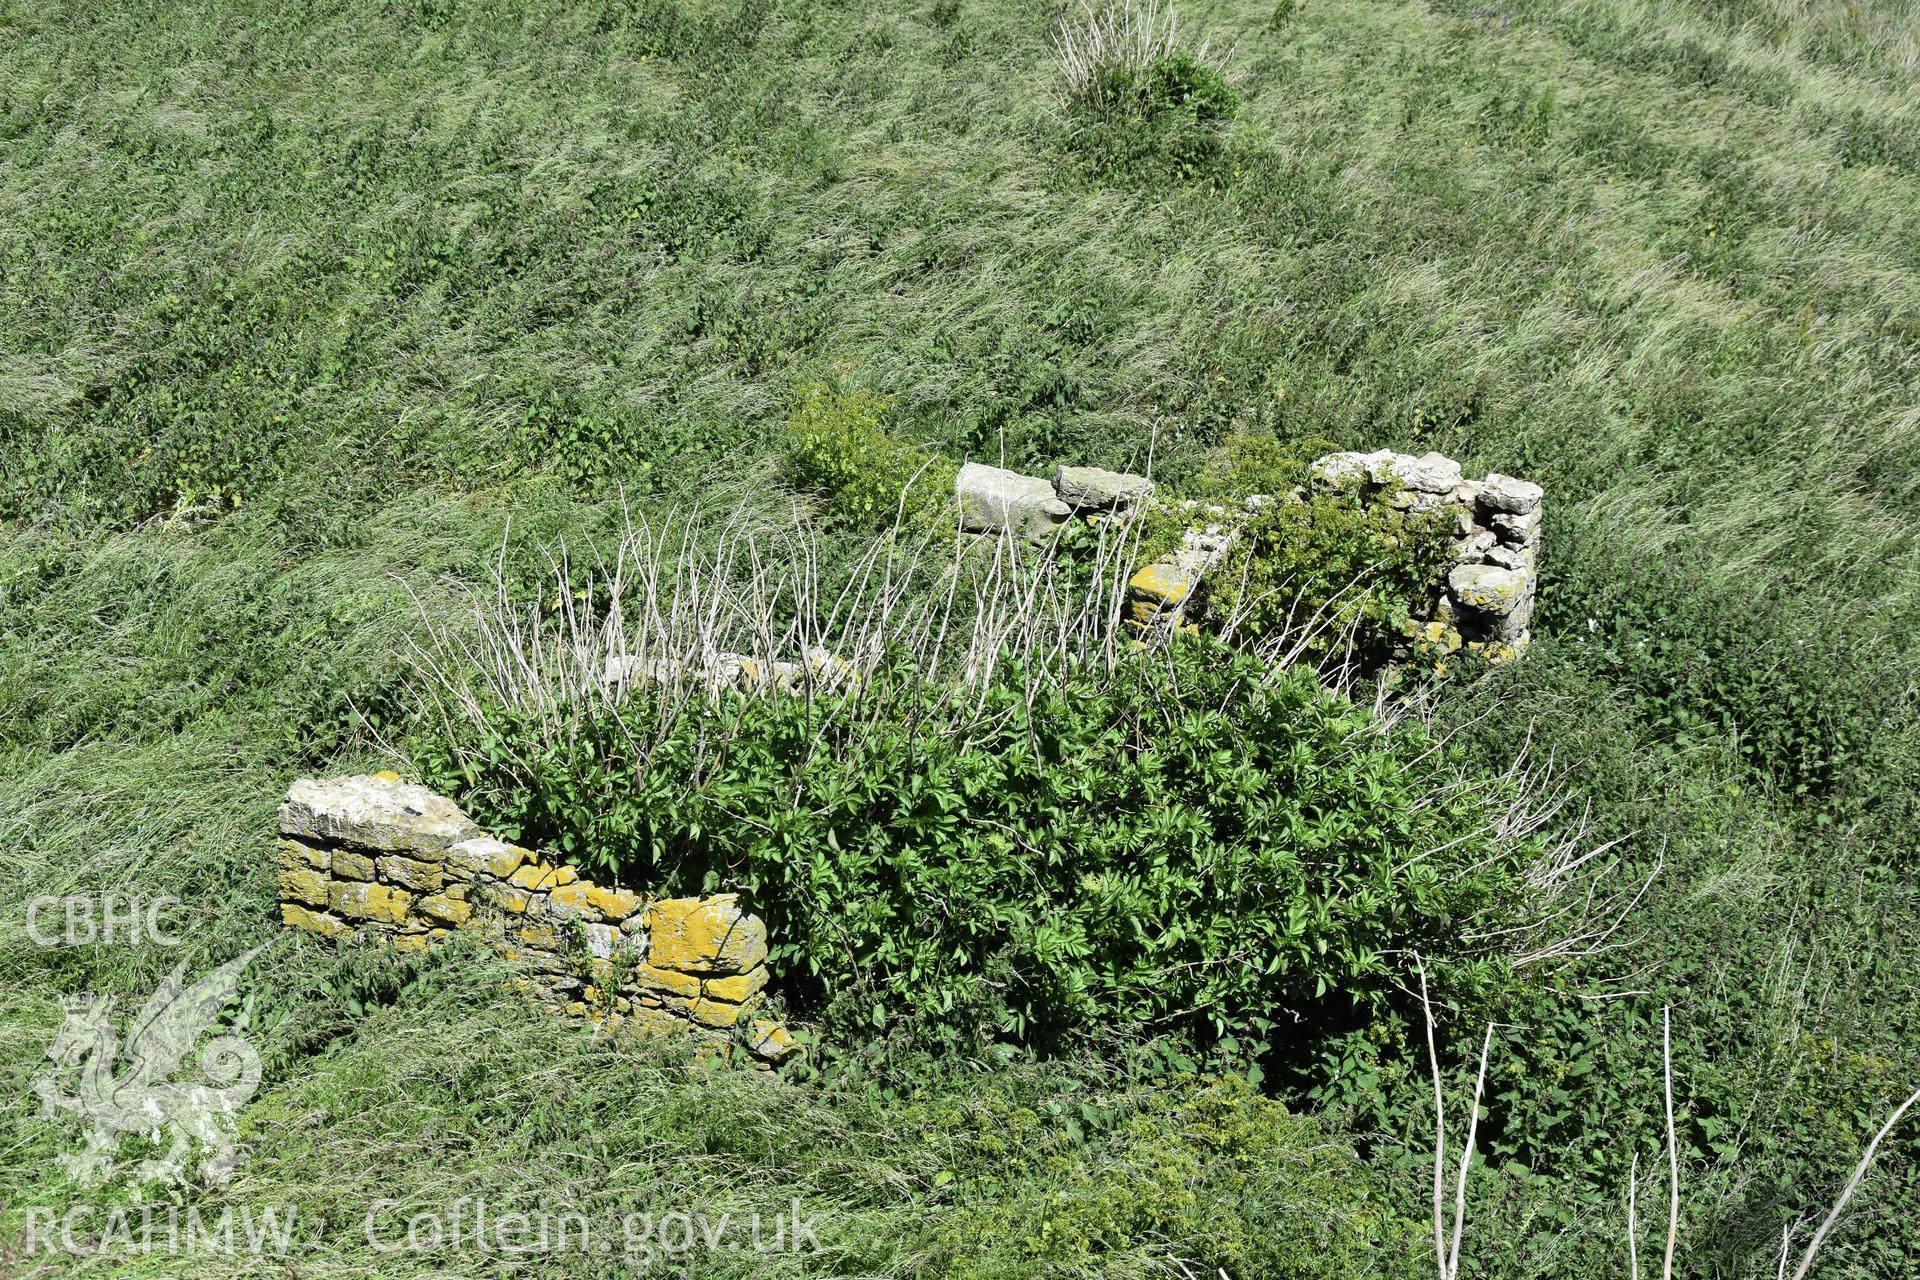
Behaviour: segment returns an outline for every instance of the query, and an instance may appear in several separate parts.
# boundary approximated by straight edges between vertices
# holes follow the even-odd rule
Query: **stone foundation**
[[[1419,648],[1444,655],[1464,649],[1496,661],[1517,657],[1527,646],[1537,578],[1542,492],[1537,484],[1497,474],[1469,481],[1455,461],[1433,452],[1416,456],[1383,450],[1373,453],[1342,452],[1321,457],[1309,468],[1316,486],[1357,491],[1363,501],[1384,502],[1414,513],[1445,511],[1454,516],[1450,565],[1420,609],[1421,631],[1407,638],[1406,652]],[[971,463],[962,469],[955,486],[965,530],[978,533],[1012,532],[1038,541],[1071,518],[1101,519],[1124,516],[1154,502],[1154,485],[1145,477],[1090,468],[1059,467],[1050,481]],[[1304,501],[1304,492],[1284,495],[1251,495],[1236,507],[1181,503],[1176,513],[1195,522],[1176,549],[1135,571],[1128,584],[1127,623],[1139,638],[1168,628],[1191,627],[1208,578],[1225,560],[1246,518],[1271,503]]]
[[[748,1018],[768,982],[766,926],[739,908],[736,895],[662,900],[584,880],[573,868],[486,834],[449,800],[390,774],[295,782],[280,810],[280,911],[284,924],[329,938],[367,937],[402,951],[422,950],[458,931],[478,936],[522,966],[524,990],[549,1007],[607,1025],[689,1036],[714,1047],[731,1046],[735,1027],[745,1026],[751,1052],[774,1063],[797,1048],[793,1036],[777,1024]]]

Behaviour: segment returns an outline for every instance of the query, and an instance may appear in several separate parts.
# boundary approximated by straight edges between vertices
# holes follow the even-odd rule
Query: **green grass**
[[[1687,1202],[1680,1255],[1686,1275],[1771,1276],[1781,1225],[1818,1219],[1879,1119],[1920,1077],[1915,889],[1920,473],[1920,122],[1908,75],[1920,22],[1908,3],[1193,2],[1182,24],[1224,50],[1240,106],[1215,160],[1189,175],[1106,165],[1057,98],[1046,8],[993,0],[917,5],[618,2],[67,5],[13,1],[0,5],[0,845],[1,1239],[17,1239],[23,1205],[73,1198],[50,1159],[65,1140],[24,1091],[68,991],[141,996],[177,958],[208,963],[260,940],[270,1077],[250,1124],[255,1162],[223,1196],[325,1207],[474,1193],[815,1204],[835,1214],[832,1274],[1143,1274],[1171,1255],[1231,1273],[1417,1274],[1426,1088],[1407,1025],[1324,1029],[1274,1076],[1302,1120],[1244,1100],[1245,1125],[1206,1111],[1220,1095],[1162,1077],[1107,1083],[1090,1061],[966,1065],[890,1058],[854,1083],[771,1086],[622,1050],[495,1003],[482,976],[435,970],[413,986],[278,937],[267,866],[273,804],[296,775],[374,765],[408,723],[404,640],[506,552],[513,581],[533,591],[541,539],[602,534],[633,504],[717,509],[769,484],[795,394],[814,383],[888,398],[894,434],[959,459],[1142,466],[1184,481],[1236,430],[1446,453],[1547,485],[1549,538],[1537,642],[1527,663],[1452,694],[1439,713],[1490,761],[1528,724],[1602,837],[1628,836],[1632,866],[1666,865],[1635,917],[1634,944],[1566,980],[1633,974],[1620,1000],[1545,999],[1501,1034],[1465,1255],[1479,1274],[1569,1276],[1624,1271],[1624,1170],[1659,1163],[1658,1009],[1673,1004]],[[11,927],[35,893],[131,889],[180,895],[187,950],[40,950]],[[1897,1137],[1818,1264],[1820,1277],[1911,1273],[1920,1179],[1911,1130]],[[1012,1164],[973,1142],[991,1096],[1040,1114],[1052,1163]],[[315,1256],[312,1274],[404,1274],[345,1229]],[[1045,1112],[1075,1088],[1127,1100],[1100,1126]],[[1053,1197],[1079,1197],[1058,1244],[1020,1245]],[[1236,1140],[1301,1155],[1245,1169],[1203,1152]],[[1320,1255],[1297,1251],[1329,1217],[1345,1232]]]

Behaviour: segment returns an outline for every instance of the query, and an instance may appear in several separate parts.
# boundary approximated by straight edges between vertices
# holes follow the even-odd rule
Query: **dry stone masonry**
[[[1465,648],[1499,661],[1519,656],[1528,644],[1537,583],[1543,490],[1535,483],[1496,473],[1479,480],[1465,479],[1458,464],[1433,451],[1417,457],[1383,450],[1372,453],[1339,452],[1316,460],[1311,469],[1316,484],[1331,488],[1358,486],[1362,495],[1417,513],[1440,511],[1452,516],[1450,568],[1429,599],[1421,642],[1444,653]]]
[[[1464,477],[1458,463],[1432,451],[1418,456],[1383,450],[1372,453],[1342,452],[1321,457],[1309,468],[1316,486],[1357,490],[1363,500],[1383,502],[1414,513],[1447,512],[1453,517],[1450,566],[1421,609],[1421,631],[1407,642],[1443,654],[1465,649],[1497,661],[1519,656],[1528,644],[1537,579],[1543,490],[1531,482],[1498,474],[1475,480]],[[955,481],[964,530],[985,534],[1007,532],[1041,541],[1072,517],[1099,519],[1141,511],[1155,501],[1153,482],[1146,477],[1083,467],[1058,467],[1049,481],[1000,468],[968,463]],[[1191,627],[1195,604],[1204,597],[1207,577],[1223,564],[1245,519],[1270,503],[1305,500],[1303,491],[1285,495],[1251,495],[1235,508],[1184,503],[1171,509],[1194,524],[1174,550],[1135,571],[1129,583],[1127,624],[1141,637],[1169,627]]]
[[[742,1027],[754,1055],[775,1063],[793,1052],[797,1043],[782,1026],[749,1017],[768,981],[766,929],[762,920],[741,910],[736,895],[661,900],[585,880],[572,868],[486,834],[451,801],[390,774],[296,781],[280,809],[280,908],[284,924],[329,938],[368,937],[403,951],[422,950],[458,931],[476,935],[522,966],[526,991],[550,1007],[602,1023],[662,1034],[684,1034],[713,1047],[730,1046],[733,1029]]]

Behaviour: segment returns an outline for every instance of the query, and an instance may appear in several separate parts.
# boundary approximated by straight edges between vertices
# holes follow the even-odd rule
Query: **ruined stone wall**
[[[478,936],[520,965],[528,993],[558,1010],[614,1026],[687,1035],[718,1045],[743,1026],[747,1045],[758,1057],[777,1062],[796,1046],[785,1028],[749,1017],[768,981],[766,928],[759,918],[740,910],[736,895],[662,900],[585,880],[572,868],[486,834],[448,799],[387,774],[295,782],[279,812],[280,911],[285,924],[329,938],[368,937],[403,951],[424,949],[458,931]]]
[[[1496,473],[1475,481],[1464,477],[1457,462],[1433,452],[1418,456],[1383,450],[1372,453],[1342,452],[1319,458],[1310,469],[1315,485],[1356,490],[1363,500],[1387,503],[1412,512],[1445,512],[1452,516],[1450,563],[1419,610],[1420,634],[1408,636],[1409,651],[1417,644],[1440,654],[1465,649],[1498,661],[1518,656],[1526,648],[1536,589],[1542,494],[1537,484]],[[1058,467],[1050,481],[971,463],[961,469],[956,485],[963,527],[975,533],[1011,532],[1038,540],[1074,517],[1099,519],[1139,511],[1154,500],[1154,484],[1144,477],[1089,468]],[[1237,506],[1182,503],[1177,512],[1195,522],[1176,549],[1134,571],[1129,583],[1127,621],[1138,636],[1169,627],[1190,626],[1194,603],[1204,597],[1208,576],[1223,564],[1247,519],[1267,504],[1304,500],[1305,494],[1249,495]]]

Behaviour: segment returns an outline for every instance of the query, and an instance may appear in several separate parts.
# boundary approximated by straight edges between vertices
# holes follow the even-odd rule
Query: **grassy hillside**
[[[1617,949],[1501,1015],[1462,1274],[1567,1277],[1624,1272],[1626,1179],[1638,1158],[1644,1265],[1664,1241],[1660,1009],[1671,1004],[1685,1202],[1680,1274],[1772,1276],[1783,1226],[1805,1240],[1888,1109],[1920,1082],[1916,605],[1920,563],[1920,116],[1910,73],[1920,22],[1907,3],[1193,1],[1180,11],[1240,98],[1216,148],[1177,154],[1101,130],[1062,103],[1049,7],[971,0],[916,5],[539,0],[67,5],[0,0],[0,920],[0,1250],[18,1245],[26,1206],[79,1200],[56,1160],[74,1138],[28,1091],[69,992],[142,998],[160,976],[265,942],[253,1016],[268,1080],[245,1122],[253,1162],[201,1205],[291,1203],[330,1220],[300,1275],[406,1275],[508,1264],[374,1252],[359,1226],[368,1203],[547,1197],[611,1211],[803,1207],[821,1216],[819,1255],[676,1259],[706,1275],[1425,1275],[1432,1107],[1416,1004],[1371,1023],[1305,1029],[1250,1091],[1233,1063],[1127,1038],[1039,1060],[1010,1046],[963,1058],[905,1028],[844,1052],[830,1078],[788,1085],[619,1047],[502,1004],[478,959],[398,966],[281,937],[267,850],[275,802],[297,775],[388,766],[416,731],[405,642],[504,559],[512,589],[535,598],[544,543],[606,536],[633,509],[717,512],[779,494],[781,433],[805,385],[888,396],[898,432],[952,458],[1135,465],[1180,482],[1231,435],[1426,450],[1541,482],[1549,492],[1542,611],[1528,661],[1449,690],[1436,715],[1488,769],[1528,730],[1594,841],[1625,838],[1623,875],[1660,869]],[[1816,1264],[1820,1277],[1902,1276],[1919,1267],[1920,1147],[1899,1130]],[[18,927],[36,894],[172,892],[184,948],[40,948]],[[0,1257],[23,1274],[174,1275],[177,1259]],[[1443,1021],[1451,1081],[1471,1092],[1473,1021]],[[522,1258],[519,1275],[605,1274],[590,1257]]]

